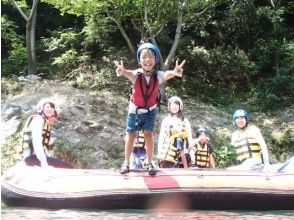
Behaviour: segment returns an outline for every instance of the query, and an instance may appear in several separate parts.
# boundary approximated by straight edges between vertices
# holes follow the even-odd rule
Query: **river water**
[[[290,219],[294,219],[294,210],[270,211],[219,211],[189,210],[190,211],[184,210],[175,211],[169,210],[160,211],[152,210],[101,210],[85,209],[81,210],[75,209],[69,209],[53,210],[29,208],[12,208],[2,205],[1,210],[1,220],[16,220],[20,219],[22,220],[65,219],[83,220],[98,219],[111,219],[115,220],[126,219],[130,220],[145,219],[166,219],[170,220],[177,219],[187,220],[192,219],[199,219],[203,220],[212,219],[229,220],[242,219],[247,220],[254,219],[277,220]]]

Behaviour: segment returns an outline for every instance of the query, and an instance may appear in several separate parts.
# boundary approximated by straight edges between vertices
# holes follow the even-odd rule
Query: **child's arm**
[[[44,120],[41,116],[37,116],[39,117],[34,118],[31,123],[30,126],[31,131],[33,148],[37,158],[40,162],[42,168],[44,168],[48,167],[48,164],[46,156],[44,150],[42,142],[42,134],[44,122]]]
[[[117,68],[116,67],[116,72],[118,77],[123,75],[124,76],[130,80],[132,81],[134,76],[133,72],[130,70],[125,69],[123,63],[123,61],[121,61],[120,65],[118,61],[114,61],[114,65],[115,64]]]
[[[268,148],[266,143],[259,129],[255,125],[254,127],[255,129],[254,134],[256,135],[256,139],[259,144],[261,148],[262,156],[264,164],[264,166],[263,170],[266,172],[273,172],[273,169],[270,164],[269,157]]]
[[[194,140],[196,139],[192,139],[192,144],[190,145],[188,151],[189,149],[189,153],[191,158],[191,164],[194,165],[195,165],[195,158],[196,160],[195,155],[197,148],[194,146],[198,146],[196,144],[198,143]]]
[[[195,165],[195,157],[196,149],[190,149],[189,152],[191,159],[191,165]]]
[[[253,127],[255,128],[254,134],[256,135],[256,139],[261,148],[262,155],[263,159],[265,165],[269,165],[269,155],[267,145],[260,131],[257,127]]]
[[[160,148],[162,148],[166,134],[167,133],[166,128],[167,118],[164,118],[162,122],[160,131],[159,135],[158,144],[158,153],[160,150]]]
[[[169,70],[165,71],[164,78],[163,76],[163,81],[166,81],[174,77],[175,76],[182,77],[183,69],[184,68],[182,68],[185,63],[185,59],[180,65],[178,65],[178,61],[176,61],[176,65],[174,70]]]
[[[180,154],[183,164],[184,168],[188,168],[188,165],[186,157],[184,150],[182,150],[181,149]]]
[[[211,153],[209,156],[210,166],[210,168],[215,168],[215,161],[213,156],[212,155]]]
[[[186,129],[187,127],[187,137],[189,146],[188,147],[189,149],[193,147],[194,147],[195,144],[193,143],[192,132],[191,126],[189,121],[186,117],[184,121],[185,125]]]

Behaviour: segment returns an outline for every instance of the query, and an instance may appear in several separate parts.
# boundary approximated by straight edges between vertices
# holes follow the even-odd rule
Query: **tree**
[[[157,45],[157,41],[156,38],[169,23],[176,23],[176,30],[174,31],[175,35],[171,45],[171,47],[165,61],[164,60],[162,53],[160,53],[160,65],[162,70],[168,69],[174,58],[180,40],[184,14],[189,0],[173,0],[169,1],[161,0],[137,0],[133,1],[125,0],[115,0],[103,1],[99,0],[87,1],[83,1],[79,0],[74,3],[68,0],[61,1],[51,0],[43,0],[46,2],[54,5],[63,13],[70,13],[87,17],[97,13],[109,19],[115,23],[127,44],[130,51],[133,56],[136,57],[136,50],[134,45],[131,40],[130,35],[133,33],[128,33],[123,24],[129,23],[133,26],[132,29],[137,31],[141,37],[141,39],[146,39],[151,40],[153,44]],[[162,91],[164,101],[165,99],[164,91]]]
[[[157,45],[156,38],[167,25],[169,23],[177,23],[175,32],[175,36],[169,53],[165,61],[161,55],[161,67],[164,69],[168,68],[175,55],[175,52],[179,43],[183,21],[183,17],[189,0],[173,0],[169,1],[161,0],[136,0],[132,1],[128,0],[107,0],[109,1],[97,0],[88,1],[78,0],[73,3],[73,2],[69,0],[58,1],[54,0],[43,0],[43,1],[53,5],[63,13],[69,13],[86,17],[98,13],[114,22],[117,26],[128,46],[131,53],[136,57],[136,51],[134,45],[131,40],[130,35],[133,33],[127,33],[124,24],[129,23],[133,26],[133,30],[137,31],[141,37],[141,39],[148,39]]]
[[[181,31],[183,23],[183,16],[187,6],[187,0],[182,1],[184,2],[176,1],[177,9],[177,22],[174,40],[172,46],[166,59],[164,63],[161,54],[160,57],[161,69],[164,70],[168,69],[172,61],[175,56],[175,53],[178,46],[181,35]],[[167,21],[163,22],[159,25],[159,29],[158,27],[156,32],[156,28],[152,27],[149,21],[149,14],[151,2],[150,0],[147,0],[145,4],[144,5],[144,22],[146,26],[151,39],[154,45],[155,44],[158,48],[155,37],[159,34]],[[165,92],[165,83],[163,83],[160,88],[161,96],[162,94],[162,99],[163,101],[167,101],[166,95]],[[158,17],[162,16],[160,12],[162,11],[158,10]],[[161,4],[166,1],[161,1],[160,3],[160,7],[159,8],[163,7],[162,6]]]
[[[29,15],[26,15],[24,11],[23,11],[18,3],[14,0],[10,0],[12,3],[14,5],[21,15],[26,21],[26,44],[28,63],[28,75],[36,75],[37,71],[37,65],[35,51],[35,31],[37,12],[37,6],[39,1],[37,0],[33,0],[33,3],[29,13]],[[25,3],[24,2],[20,2],[20,4],[25,5]]]

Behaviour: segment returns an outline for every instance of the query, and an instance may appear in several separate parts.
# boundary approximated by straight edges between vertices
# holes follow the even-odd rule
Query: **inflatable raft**
[[[60,169],[56,168],[42,169],[38,167],[29,167],[22,164],[9,169],[2,177],[1,184],[1,196],[4,203],[9,206],[17,206],[47,208],[59,209],[68,208],[122,209],[207,209],[220,210],[231,209],[264,210],[281,209],[285,210],[294,209],[294,172],[280,173],[271,173],[236,171],[213,169],[199,169],[195,168],[185,169],[159,169],[156,176],[149,176],[147,172],[139,171],[133,171],[125,175],[119,174],[118,170],[108,169],[95,169],[91,170],[79,169]]]

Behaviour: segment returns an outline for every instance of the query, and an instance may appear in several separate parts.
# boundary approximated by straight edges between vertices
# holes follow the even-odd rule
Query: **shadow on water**
[[[294,210],[264,211],[232,211],[228,210],[224,211],[217,211],[211,210],[207,211],[201,210],[188,210],[176,208],[175,207],[166,209],[164,207],[160,207],[160,209],[138,210],[103,210],[85,209],[81,210],[77,209],[64,209],[56,210],[24,208],[21,207],[17,208],[13,207],[13,208],[2,205],[1,208],[1,220],[16,220],[20,219],[24,220],[47,219],[81,219],[85,220],[90,219],[126,219],[130,220],[145,219],[166,219],[170,220],[182,218],[183,219],[220,219],[224,220],[229,219],[264,219],[268,220],[285,219],[294,219]]]

